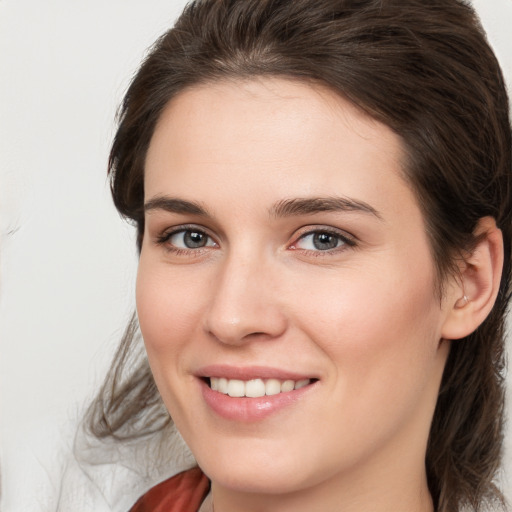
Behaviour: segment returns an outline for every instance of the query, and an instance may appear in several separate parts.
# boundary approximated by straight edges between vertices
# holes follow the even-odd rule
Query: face
[[[137,281],[137,309],[152,371],[165,404],[201,467],[219,488],[255,492],[283,493],[353,480],[359,475],[384,480],[406,473],[422,471],[429,426],[447,353],[446,343],[439,342],[447,314],[434,290],[435,275],[423,219],[414,196],[401,174],[402,150],[400,140],[389,128],[367,117],[329,90],[277,78],[237,83],[223,82],[188,89],[171,101],[161,117],[150,144],[145,169],[146,224]]]

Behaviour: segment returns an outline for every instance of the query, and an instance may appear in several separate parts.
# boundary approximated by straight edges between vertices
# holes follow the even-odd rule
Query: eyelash
[[[336,254],[349,248],[357,245],[356,239],[352,236],[334,229],[322,227],[315,228],[309,227],[292,242],[288,247],[289,250],[298,250],[315,257],[324,257]],[[172,230],[159,235],[156,239],[156,245],[165,246],[168,251],[178,255],[189,255],[193,254],[199,256],[206,249],[210,247],[218,247],[218,243],[203,229],[192,225],[190,226],[180,226]],[[297,246],[299,242],[304,240],[308,237],[317,235],[326,235],[337,238],[338,246],[324,250],[318,249],[303,249]],[[172,237],[182,233],[184,236],[187,232],[200,234],[207,238],[207,244],[196,248],[185,248],[173,246],[169,243]]]
[[[209,241],[213,241],[215,246],[219,246],[210,235],[204,230],[192,225],[188,226],[180,226],[170,231],[163,233],[156,238],[156,244],[160,246],[165,246],[168,251],[178,255],[191,255],[191,253],[200,254],[203,250],[214,245],[207,245],[195,248],[183,248],[174,246],[169,243],[172,237],[182,233],[184,236],[187,232],[199,234],[205,236]]]
[[[290,250],[301,251],[301,253],[309,257],[322,258],[327,258],[337,256],[341,253],[351,248],[357,247],[357,242],[356,238],[349,234],[333,228],[309,226],[301,233],[289,247]],[[300,243],[299,242],[304,240],[308,237],[313,237],[316,235],[323,235],[325,234],[336,238],[338,245],[332,248],[324,250],[316,249],[304,249],[296,246]]]

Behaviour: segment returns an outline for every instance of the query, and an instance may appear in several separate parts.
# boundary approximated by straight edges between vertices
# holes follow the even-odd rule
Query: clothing
[[[187,471],[182,472],[153,487],[140,498],[130,510],[129,512],[197,512],[203,501],[208,493],[210,484],[208,479],[197,466]]]

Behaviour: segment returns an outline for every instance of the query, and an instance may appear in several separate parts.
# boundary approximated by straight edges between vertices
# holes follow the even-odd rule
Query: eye
[[[206,247],[216,247],[217,245],[213,239],[206,233],[198,229],[182,229],[166,234],[158,240],[158,243],[169,245],[171,249],[186,250],[200,249]]]
[[[303,235],[292,245],[291,249],[300,249],[308,251],[330,251],[342,248],[347,245],[350,246],[354,246],[355,242],[342,234],[325,230],[317,230],[315,231],[311,231]]]

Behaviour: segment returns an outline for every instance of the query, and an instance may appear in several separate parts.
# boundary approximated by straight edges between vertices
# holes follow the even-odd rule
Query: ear
[[[504,254],[502,233],[497,227],[494,219],[490,217],[483,217],[478,223],[473,235],[480,240],[473,250],[463,263],[459,279],[453,282],[444,300],[447,315],[443,324],[441,334],[443,338],[452,340],[463,338],[475,331],[488,315],[494,305],[499,289],[502,271]]]

